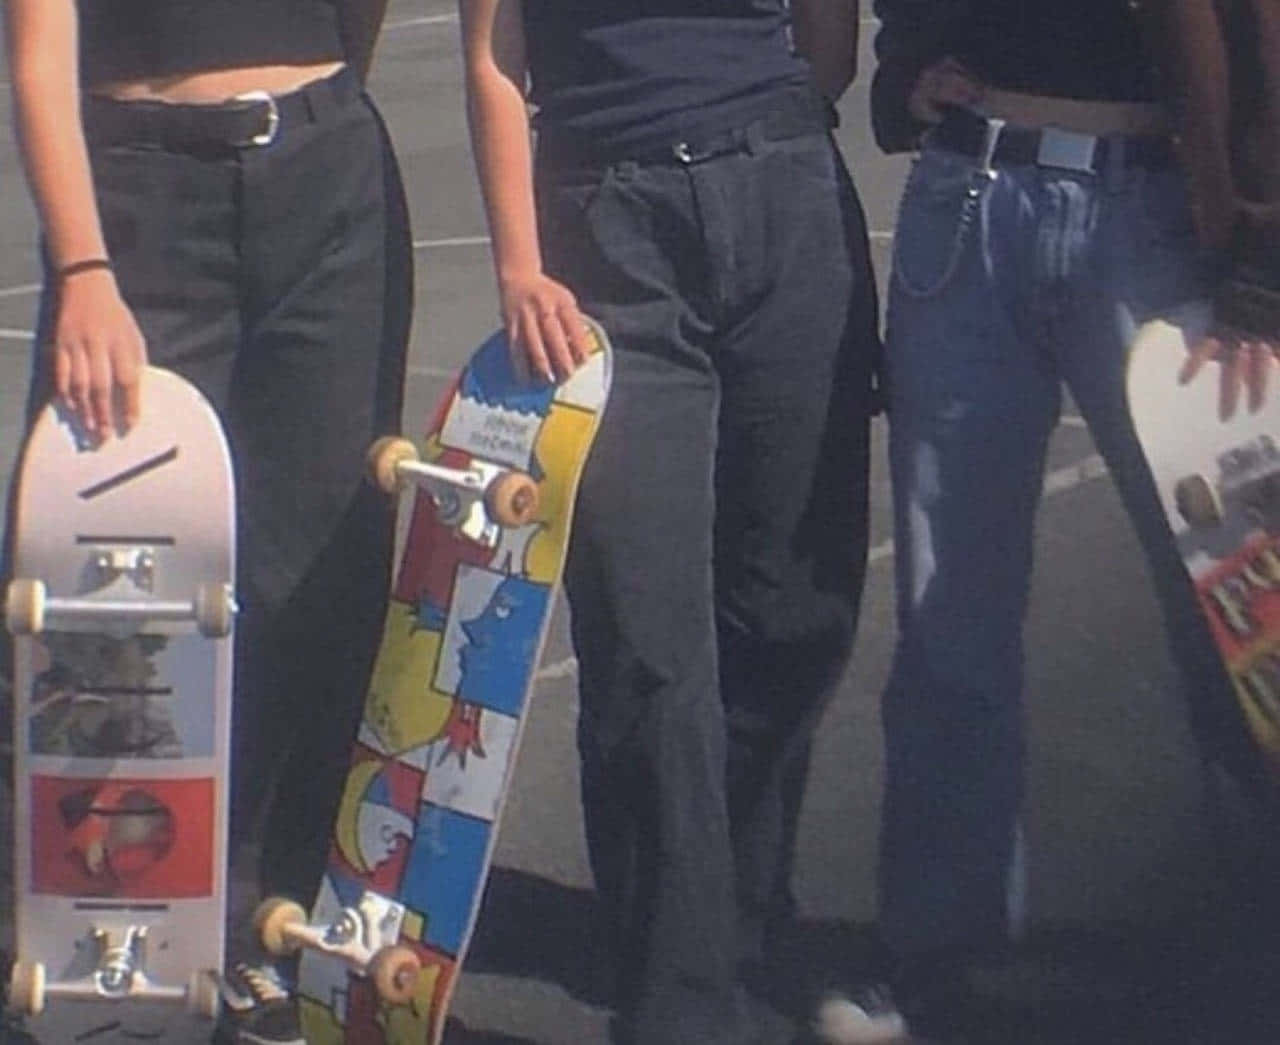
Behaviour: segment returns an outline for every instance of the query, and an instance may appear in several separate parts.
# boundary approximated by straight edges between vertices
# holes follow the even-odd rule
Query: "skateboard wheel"
[[[1222,524],[1223,512],[1221,500],[1213,486],[1203,475],[1197,474],[1180,479],[1175,487],[1175,505],[1182,518],[1193,528],[1208,528]]]
[[[231,630],[234,611],[234,600],[232,596],[230,586],[224,583],[202,583],[197,588],[194,601],[195,615],[198,631],[207,638],[219,638],[227,636]]]
[[[300,950],[301,944],[290,936],[288,929],[293,926],[305,926],[308,922],[308,915],[304,908],[294,901],[278,897],[265,899],[256,909],[254,917],[254,928],[265,950],[273,956],[288,956]]]
[[[216,974],[208,970],[201,970],[192,974],[187,987],[186,1000],[187,1011],[193,1015],[207,1019],[216,1019],[219,1014],[221,1006],[221,992]]]
[[[367,456],[367,469],[370,480],[386,493],[395,493],[400,484],[398,467],[402,462],[419,460],[418,450],[412,441],[403,437],[387,436],[376,440],[369,449]]]
[[[414,995],[421,966],[420,957],[411,949],[402,945],[390,945],[382,948],[375,952],[370,963],[369,973],[379,997],[390,1004],[401,1005],[409,1003]]]
[[[525,525],[532,520],[539,506],[539,494],[537,485],[527,473],[505,472],[496,477],[486,490],[485,501],[486,508],[491,518],[503,527],[516,527]]]
[[[46,978],[45,966],[40,962],[30,963],[18,961],[11,967],[8,1000],[9,1008],[14,1012],[30,1015],[37,1015],[44,1011]]]
[[[47,598],[47,591],[43,582],[35,579],[17,578],[10,582],[6,595],[5,610],[6,624],[10,633],[16,635],[34,634],[43,631]]]

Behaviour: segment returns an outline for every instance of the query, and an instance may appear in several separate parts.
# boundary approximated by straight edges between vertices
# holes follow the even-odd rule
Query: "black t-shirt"
[[[878,63],[873,90],[873,120],[879,142],[888,150],[912,148],[920,128],[907,112],[907,97],[922,68],[948,54],[960,59],[987,84],[1004,89],[1083,100],[1146,101],[1155,99],[1155,78],[1139,15],[1128,0],[876,0],[875,10],[883,23],[875,41]]]
[[[534,104],[538,107],[537,126],[544,132],[601,146],[623,147],[665,143],[742,124],[758,116],[780,91],[812,88],[810,66],[793,52],[786,0],[524,0],[524,25]]]
[[[335,0],[78,0],[81,80],[87,86],[115,80],[135,80],[254,65],[318,63],[344,58]]]

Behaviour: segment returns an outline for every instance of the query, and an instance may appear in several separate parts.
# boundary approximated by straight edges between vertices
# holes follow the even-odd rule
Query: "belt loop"
[[[979,162],[978,172],[990,179],[994,179],[996,175],[994,168],[995,156],[1006,121],[1000,118],[992,117],[984,117],[984,131]]]
[[[763,121],[757,120],[752,122],[745,128],[744,141],[746,152],[751,156],[756,156],[760,154],[767,142]]]
[[[1125,183],[1128,169],[1131,165],[1130,146],[1129,139],[1119,134],[1106,139],[1106,144],[1104,160],[1106,167],[1104,178],[1108,191],[1114,193],[1122,189]]]
[[[302,93],[305,101],[309,123],[321,123],[334,107],[334,99],[328,77],[309,83],[302,88]]]

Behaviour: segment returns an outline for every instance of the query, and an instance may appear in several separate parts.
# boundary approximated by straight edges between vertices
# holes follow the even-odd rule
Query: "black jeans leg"
[[[263,890],[308,899],[319,882],[327,838],[382,621],[392,536],[390,505],[362,484],[363,454],[374,436],[397,429],[411,294],[410,250],[398,173],[381,122],[366,99],[337,106],[263,150],[200,157],[151,147],[103,147],[92,155],[99,208],[120,286],[146,337],[150,360],[191,380],[219,411],[232,447],[238,487],[238,593],[243,608],[237,625],[231,828],[233,841],[248,838],[264,796],[274,791],[261,872]],[[37,358],[32,403],[48,399],[48,376]]]
[[[609,331],[617,349],[612,396],[583,482],[566,578],[581,669],[580,743],[584,810],[593,871],[614,931],[624,1040],[669,1045],[742,1041],[734,984],[739,953],[738,901],[762,892],[764,906],[785,890],[810,730],[849,649],[864,556],[866,385],[875,337],[862,226],[846,227],[844,184],[828,138],[815,135],[790,143],[765,143],[691,167],[620,164],[602,172],[541,170],[540,201],[546,262]]]

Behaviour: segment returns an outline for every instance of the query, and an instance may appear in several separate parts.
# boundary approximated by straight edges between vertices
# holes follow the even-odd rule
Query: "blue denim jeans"
[[[887,755],[879,879],[882,933],[899,957],[978,949],[1001,942],[1005,933],[1006,884],[1023,785],[1022,632],[1031,573],[1033,517],[1041,494],[1047,443],[1059,416],[1062,383],[1066,384],[1092,432],[1145,548],[1175,656],[1196,697],[1192,704],[1195,731],[1210,744],[1231,742],[1230,691],[1185,575],[1129,418],[1124,385],[1127,345],[1143,319],[1202,294],[1203,278],[1183,184],[1178,171],[1131,165],[1114,149],[1106,169],[1092,175],[1030,165],[983,173],[969,157],[926,146],[905,187],[897,229],[886,342],[896,527],[899,639],[883,705]]]

